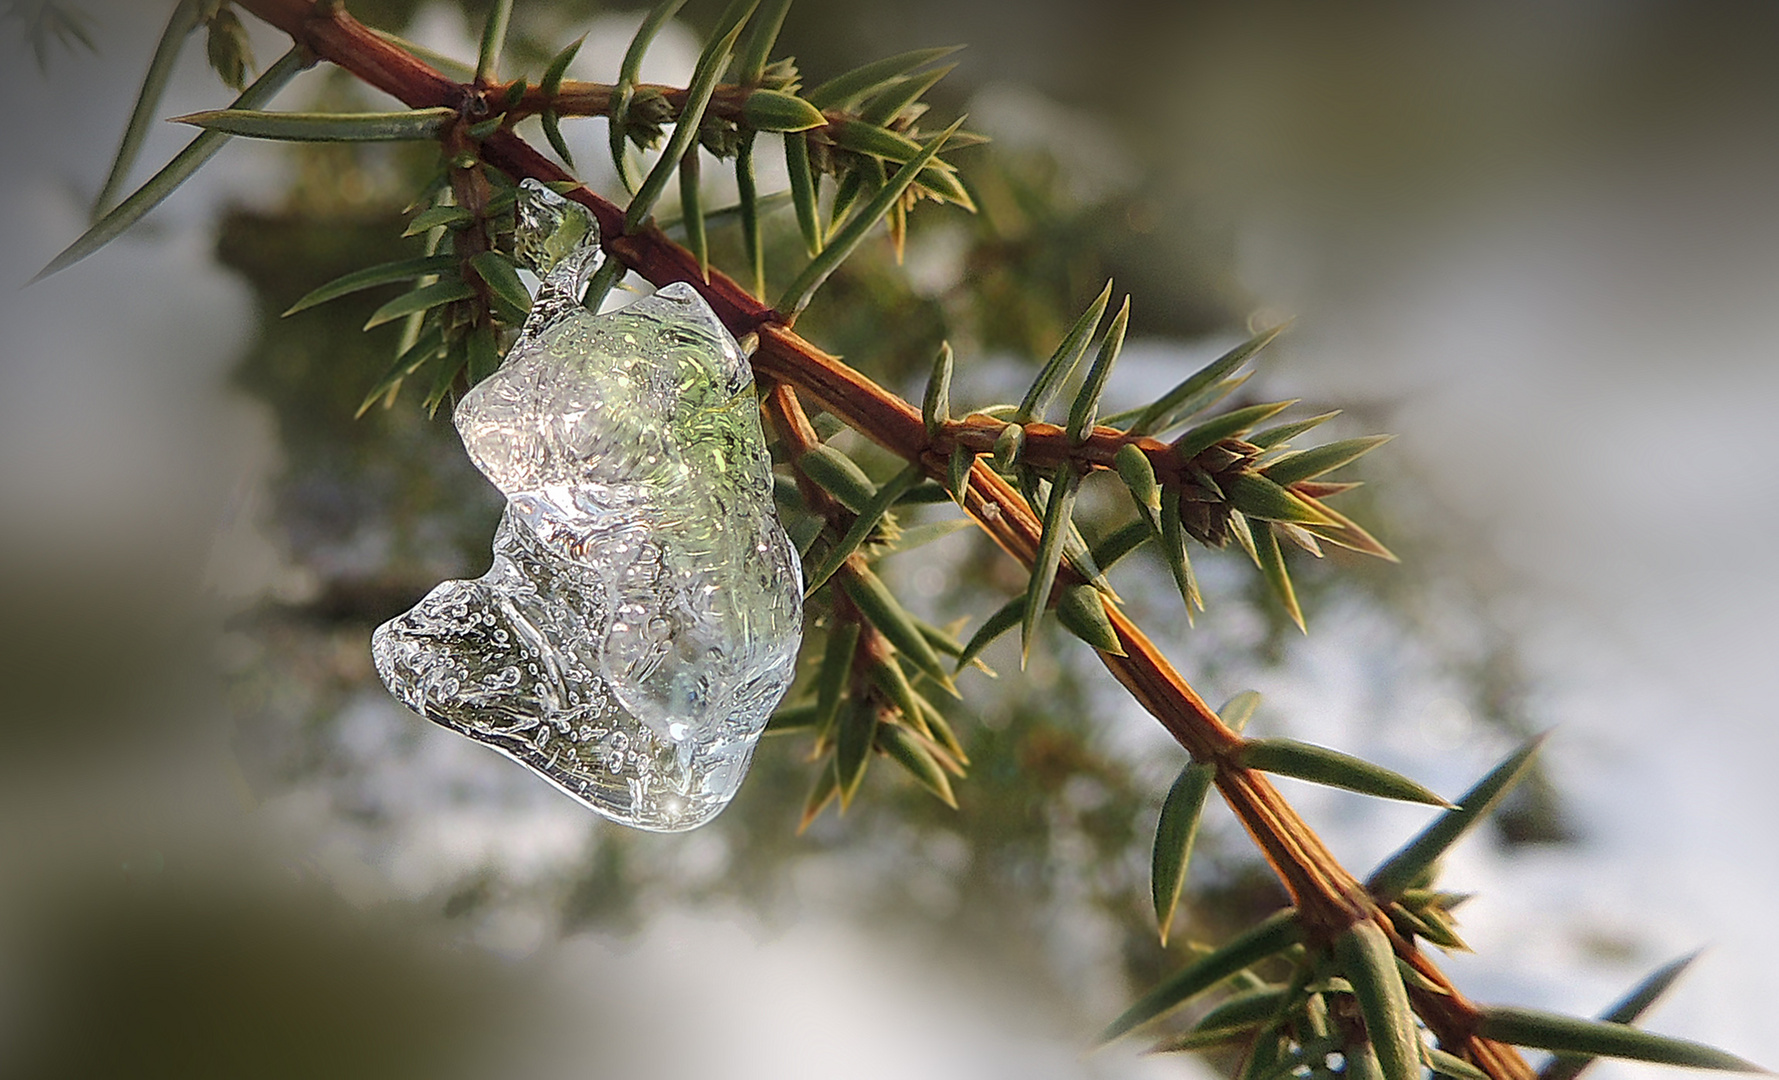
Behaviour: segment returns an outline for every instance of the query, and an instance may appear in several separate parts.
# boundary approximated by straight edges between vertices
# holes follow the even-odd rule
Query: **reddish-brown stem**
[[[1399,955],[1446,993],[1413,992],[1418,1012],[1449,1049],[1465,1053],[1496,1080],[1529,1080],[1532,1074],[1517,1051],[1474,1037],[1477,1011],[1415,945],[1397,934],[1360,883],[1348,873],[1263,775],[1237,765],[1232,757],[1242,738],[1225,726],[1154,645],[1114,604],[1106,609],[1126,656],[1098,654],[1115,678],[1194,758],[1218,765],[1218,788],[1288,890],[1313,941],[1327,941],[1360,918],[1374,919],[1387,929]],[[780,437],[799,453],[817,441],[798,399],[804,393],[850,426],[906,460],[921,462],[930,477],[944,478],[951,444],[986,449],[1001,425],[984,417],[949,422],[937,440],[930,439],[918,409],[798,336],[783,317],[714,268],[705,282],[695,259],[651,225],[626,234],[623,209],[581,186],[568,193],[597,217],[606,251],[655,285],[691,281],[736,336],[759,335],[752,365],[766,390],[764,408]],[[455,82],[374,34],[336,7],[319,8],[312,0],[236,0],[241,6],[290,35],[297,43],[414,108],[448,106],[479,115],[484,91]],[[980,460],[972,469],[962,503],[964,511],[1010,555],[1029,567],[1037,550],[1041,525],[1022,495]],[[1024,455],[1038,466],[1070,460],[1087,467],[1105,467],[1126,436],[1110,429],[1096,429],[1084,445],[1073,447],[1052,425],[1028,425]],[[502,129],[481,143],[481,158],[513,177],[553,181],[573,179],[511,132]],[[1172,467],[1163,443],[1137,440],[1161,470]],[[1079,580],[1065,564],[1057,576],[1059,587]]]

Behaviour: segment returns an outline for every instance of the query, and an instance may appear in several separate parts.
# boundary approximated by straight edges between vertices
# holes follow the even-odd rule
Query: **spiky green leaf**
[[[843,811],[849,806],[861,783],[880,721],[876,705],[867,700],[854,699],[840,717],[836,738],[836,767],[841,807]]]
[[[648,49],[663,26],[673,18],[684,4],[686,0],[661,0],[645,16],[628,46],[620,67],[619,82],[635,84],[640,79],[640,67]]]
[[[403,233],[404,237],[425,234],[436,228],[448,228],[459,229],[468,225],[474,220],[473,214],[466,208],[454,205],[442,205],[430,207],[418,213],[410,220]]]
[[[887,125],[893,122],[902,111],[913,104],[939,81],[955,69],[956,64],[940,66],[929,71],[906,76],[883,84],[867,101],[861,111],[860,116],[865,122],[876,125]]]
[[[1468,951],[1468,946],[1456,932],[1449,918],[1444,913],[1427,907],[1413,912],[1400,904],[1390,908],[1391,918],[1406,928],[1405,932],[1412,933],[1441,948],[1457,951]]]
[[[1421,1065],[1415,1017],[1390,944],[1381,927],[1369,920],[1360,920],[1334,941],[1333,952],[1352,988],[1384,1080],[1419,1080]]]
[[[672,135],[659,158],[633,196],[626,210],[625,230],[636,230],[646,221],[668,180],[679,167],[689,150],[695,150],[702,118],[717,84],[728,64],[734,45],[746,19],[757,5],[758,0],[737,0],[726,11],[699,57]]]
[[[869,678],[895,708],[902,721],[925,733],[924,717],[919,700],[901,666],[893,656],[875,657],[867,657],[866,667]]]
[[[92,216],[95,220],[109,210],[135,164],[185,40],[199,23],[200,0],[179,0],[158,42],[110,171],[93,204]]]
[[[379,399],[391,403],[406,378],[440,355],[445,345],[442,328],[435,324],[424,329],[417,329],[413,340],[401,349],[392,365],[365,396],[355,413],[355,418],[362,417]]]
[[[917,624],[921,632],[935,649],[943,655],[954,658],[961,655],[963,646],[951,632],[922,620],[917,620]]]
[[[281,112],[232,107],[175,117],[173,121],[231,135],[278,141],[316,142],[365,142],[436,139],[456,117],[455,111],[447,108],[355,113]]]
[[[81,260],[109,243],[169,196],[217,152],[230,139],[226,133],[207,131],[200,134],[150,179],[91,226],[38,273],[32,280],[41,280]],[[299,47],[288,52],[269,68],[231,104],[232,109],[254,109],[266,103],[312,60],[307,51]]]
[[[492,322],[483,321],[476,325],[467,336],[466,347],[466,374],[468,382],[472,386],[493,373],[499,367],[500,357]]]
[[[494,78],[499,56],[504,44],[514,0],[493,0],[481,37],[475,79],[476,83],[484,83]]]
[[[1764,1073],[1769,1071],[1754,1063],[1703,1044],[1656,1034],[1622,1024],[1569,1017],[1535,1010],[1500,1006],[1484,1006],[1479,1012],[1477,1035],[1509,1044],[1564,1053],[1573,1053],[1715,1070]]]
[[[1454,1055],[1430,1046],[1422,1046],[1423,1062],[1436,1074],[1449,1077],[1453,1080],[1493,1080],[1487,1073],[1469,1062]]]
[[[759,89],[752,92],[743,103],[743,121],[757,131],[780,132],[801,132],[824,125],[827,120],[820,110],[794,94],[764,89]]]
[[[743,132],[735,159],[735,173],[738,199],[737,208],[742,232],[744,257],[749,273],[749,281],[753,296],[763,297],[765,293],[764,251],[761,226],[762,205],[758,192],[753,153],[755,136],[753,132]]]
[[[367,330],[379,325],[416,312],[422,312],[447,303],[467,299],[474,295],[474,290],[460,280],[446,280],[418,288],[395,298],[378,308],[364,325]]]
[[[1149,1053],[1167,1053],[1207,1049],[1247,1042],[1254,1037],[1255,1025],[1242,1026],[1200,1030],[1196,1028],[1189,1032],[1162,1040],[1149,1049]]]
[[[1258,568],[1263,568],[1254,535],[1246,518],[1238,510],[1230,513],[1229,522],[1230,534]]]
[[[1128,430],[1133,434],[1146,434],[1165,429],[1161,423],[1195,395],[1219,382],[1277,337],[1286,326],[1282,324],[1258,334],[1194,373],[1143,410],[1136,421]]]
[[[919,463],[911,463],[878,489],[867,503],[857,511],[857,515],[847,531],[808,575],[805,596],[813,595],[868,538],[897,499],[923,475]]]
[[[783,140],[790,191],[798,223],[808,253],[812,258],[820,253],[824,245],[815,177],[810,164],[806,138],[800,134],[786,134]]]
[[[1269,917],[1258,925],[1219,948],[1194,960],[1139,999],[1100,1033],[1098,1042],[1108,1042],[1157,1017],[1231,976],[1302,941],[1303,934],[1294,909],[1285,909]]]
[[[871,623],[917,668],[954,696],[958,693],[932,646],[920,632],[917,624],[878,577],[867,568],[852,568],[841,580],[848,596]]]
[[[797,461],[797,468],[855,514],[863,512],[875,496],[877,489],[864,472],[850,457],[831,445],[820,444],[805,452]]]
[[[846,119],[830,125],[830,135],[838,147],[879,158],[902,165],[920,153],[920,144],[909,137],[858,119]],[[951,167],[942,162],[936,162],[933,167],[942,171],[950,171]]]
[[[956,810],[957,803],[945,770],[940,766],[931,748],[911,730],[899,724],[880,724],[876,732],[876,744],[893,760],[899,764],[918,782],[948,806]]]
[[[547,141],[568,168],[574,169],[574,158],[561,129],[559,113],[552,109],[546,109],[541,115],[540,120],[545,132]]]
[[[1210,410],[1243,386],[1252,378],[1252,373],[1244,373],[1213,384],[1196,393],[1153,424],[1153,429],[1145,434],[1158,436],[1199,414]],[[1105,426],[1126,427],[1140,417],[1145,408],[1136,408],[1123,411],[1103,419]]]
[[[1331,526],[1335,523],[1323,511],[1266,476],[1252,472],[1242,471],[1224,480],[1222,487],[1230,504],[1250,518],[1307,525]]]
[[[839,789],[838,767],[834,759],[830,758],[819,771],[815,781],[804,802],[797,830],[800,835],[820,814],[827,804],[835,799]]]
[[[1056,605],[1058,620],[1069,632],[1099,651],[1116,656],[1127,655],[1105,610],[1103,593],[1089,585],[1081,584],[1068,587],[1059,597]]]
[[[1218,715],[1222,722],[1233,731],[1240,733],[1245,728],[1263,697],[1258,692],[1250,690],[1234,695],[1218,709]]]
[[[540,87],[547,101],[553,103],[567,68],[585,42],[584,34],[562,50],[553,58],[542,76]],[[565,164],[572,169],[574,165],[573,155],[561,131],[559,114],[554,107],[546,107],[540,117],[548,142]]]
[[[880,91],[893,81],[959,50],[961,45],[914,50],[867,64],[821,84],[803,95],[809,102],[821,109],[839,109],[874,91]]]
[[[1599,1017],[1604,1021],[1626,1024],[1634,1023],[1661,998],[1702,953],[1696,951],[1668,963],[1654,971]]]
[[[553,98],[559,92],[561,83],[568,67],[576,56],[586,40],[585,34],[558,52],[549,63],[540,79],[540,89],[547,98]]]
[[[1112,294],[1113,282],[1108,280],[1101,292],[1071,327],[1030,387],[1010,420],[1018,424],[1042,418],[1050,403],[1074,369],[1091,341],[1093,333],[1103,315]]]
[[[1606,1022],[1630,1025],[1634,1023],[1663,996],[1700,954],[1695,952],[1670,962],[1653,972],[1599,1017]],[[1540,1071],[1538,1080],[1572,1080],[1596,1058],[1592,1055],[1559,1053]]]
[[[462,373],[467,365],[467,341],[463,336],[453,340],[447,340],[442,359],[437,365],[433,382],[421,404],[429,416],[435,415],[437,410],[452,394]]]
[[[347,273],[307,293],[282,314],[288,316],[355,292],[387,284],[406,282],[423,275],[444,273],[457,267],[457,259],[453,256],[426,256],[386,263]]]
[[[802,311],[823,283],[852,253],[876,224],[881,221],[925,167],[935,158],[951,135],[957,131],[963,122],[962,118],[929,140],[918,155],[902,166],[832,238],[824,249],[814,257],[788,289],[777,307],[780,312],[794,313]]]
[[[781,707],[770,716],[762,736],[775,736],[805,733],[820,730],[818,707],[813,703],[805,703],[800,705]]]
[[[607,131],[608,151],[620,184],[628,191],[634,191],[635,184],[631,174],[627,142],[629,131],[628,117],[630,108],[635,99],[635,88],[632,80],[620,79],[614,88],[607,116]],[[633,38],[632,47],[636,44]]]
[[[1146,519],[1158,528],[1161,505],[1161,494],[1152,465],[1147,455],[1135,444],[1125,442],[1113,457],[1116,470],[1130,491],[1139,509]]]
[[[1278,425],[1265,431],[1255,433],[1247,437],[1247,441],[1260,448],[1267,449],[1285,445],[1291,440],[1340,415],[1340,409],[1300,420]]]
[[[1483,819],[1511,789],[1527,776],[1533,759],[1546,737],[1541,735],[1528,741],[1460,797],[1455,805],[1375,869],[1366,882],[1368,890],[1380,900],[1396,899],[1419,878],[1471,828]]]
[[[1335,524],[1328,526],[1305,526],[1306,530],[1325,541],[1356,551],[1384,559],[1390,562],[1399,562],[1397,556],[1351,519],[1318,500],[1313,501],[1316,509],[1332,519]]]
[[[1277,484],[1286,485],[1319,477],[1351,462],[1391,440],[1393,436],[1381,435],[1338,441],[1285,456],[1270,463],[1263,468],[1265,475]]]
[[[1152,851],[1152,898],[1161,944],[1166,944],[1184,883],[1202,812],[1216,775],[1215,766],[1207,762],[1190,762],[1183,769],[1171,786],[1163,802]]]
[[[765,0],[737,49],[736,69],[738,82],[744,86],[755,85],[761,80],[792,0]]]
[[[947,163],[936,161],[920,171],[916,178],[916,185],[929,196],[958,206],[971,213],[977,212],[976,203],[966,187]],[[966,133],[960,131],[954,135],[950,144],[954,150],[959,148],[959,141]]]
[[[680,159],[678,174],[681,212],[687,247],[696,260],[701,278],[708,284],[709,276],[708,242],[705,215],[702,207],[700,149],[695,142]]]
[[[1270,984],[1233,995],[1220,1002],[1198,1020],[1193,1030],[1215,1030],[1258,1025],[1276,1016],[1295,996],[1290,987]]]
[[[897,506],[933,505],[951,502],[950,494],[941,483],[931,480],[923,480],[908,489],[897,501]]]
[[[1181,595],[1189,623],[1195,609],[1203,611],[1204,604],[1190,560],[1186,542],[1186,534],[1180,508],[1180,490],[1176,484],[1163,488],[1162,497],[1160,548]]]
[[[1300,631],[1307,632],[1304,618],[1279,546],[1276,534],[1264,523],[1250,531],[1251,550],[1268,584],[1290,618]]]
[[[1102,339],[1096,358],[1083,382],[1071,407],[1066,431],[1071,442],[1077,444],[1085,441],[1092,432],[1098,415],[1099,401],[1122,347],[1129,319],[1130,299],[1128,295]]]
[[[936,356],[923,399],[922,415],[929,439],[936,438],[950,419],[950,390],[954,366],[954,356],[950,343],[942,342]]]
[[[986,619],[967,643],[957,661],[956,666],[959,671],[971,662],[994,641],[1020,624],[1024,608],[1024,599],[1023,595],[1006,602]]]
[[[902,528],[894,539],[873,546],[869,555],[875,560],[910,551],[973,527],[973,522],[967,518],[954,518]]]
[[[505,256],[493,251],[477,253],[470,261],[473,268],[499,302],[509,309],[502,313],[508,323],[514,324],[521,323],[531,307],[532,299],[512,264]]]
[[[1383,798],[1440,806],[1449,806],[1440,796],[1412,780],[1382,766],[1330,748],[1283,738],[1248,739],[1235,756],[1236,761],[1245,767]]]
[[[1094,564],[1103,571],[1108,570],[1152,537],[1150,528],[1145,522],[1138,521],[1129,523],[1104,537],[1091,547],[1089,554]]]
[[[926,721],[934,739],[945,751],[945,756],[938,758],[940,765],[961,778],[970,760],[962,744],[945,715],[929,703],[926,712]],[[984,669],[991,677],[995,674],[984,665]]]
[[[1042,531],[1032,567],[1021,620],[1021,668],[1025,666],[1040,617],[1047,606],[1060,562],[1080,476],[1065,464],[1053,478],[1043,517]]]
[[[825,732],[831,728],[835,720],[841,699],[851,677],[860,628],[856,622],[845,622],[829,631],[821,663],[816,676],[817,700],[816,730]]]
[[[1224,439],[1237,438],[1272,416],[1297,403],[1293,400],[1261,404],[1233,410],[1190,429],[1174,442],[1175,453],[1185,462]]]

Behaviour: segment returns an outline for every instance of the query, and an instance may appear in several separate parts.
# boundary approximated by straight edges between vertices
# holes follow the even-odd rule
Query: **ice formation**
[[[526,325],[499,369],[463,396],[453,416],[469,457],[509,500],[493,541],[493,564],[480,579],[447,581],[373,634],[373,657],[384,683],[408,708],[518,760],[603,816],[644,829],[675,832],[705,823],[734,797],[768,716],[791,683],[801,635],[801,572],[797,555],[775,513],[768,456],[749,367],[735,341],[691,286],[675,283],[620,310],[595,316],[580,301],[599,256],[595,226],[584,209],[530,182],[520,195],[517,253],[543,280]]]

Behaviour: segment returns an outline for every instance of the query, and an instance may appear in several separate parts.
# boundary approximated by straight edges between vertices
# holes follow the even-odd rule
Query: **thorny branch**
[[[1388,917],[1262,774],[1238,765],[1231,756],[1241,743],[1155,646],[1114,604],[1106,609],[1126,656],[1098,654],[1111,673],[1195,759],[1216,763],[1218,788],[1291,895],[1311,941],[1329,941],[1356,921],[1369,919],[1383,927],[1397,954],[1439,990],[1411,989],[1416,1010],[1450,1051],[1464,1053],[1495,1080],[1531,1080],[1532,1072],[1516,1050],[1475,1036],[1478,1012],[1413,943],[1395,932]],[[952,444],[986,450],[1000,424],[969,418],[948,422],[937,438],[929,438],[919,410],[796,334],[788,320],[714,268],[706,281],[694,257],[651,224],[626,233],[623,209],[582,186],[567,193],[595,214],[607,253],[658,287],[678,280],[692,283],[736,336],[759,335],[752,364],[767,392],[764,409],[780,437],[793,449],[807,449],[814,439],[799,398],[805,396],[885,448],[942,480]],[[238,5],[288,34],[317,58],[330,61],[413,108],[451,107],[468,116],[483,116],[500,89],[457,83],[371,32],[334,3],[305,0],[236,0]],[[1009,554],[1029,567],[1038,547],[1041,525],[1028,503],[1007,481],[979,460],[971,471],[962,509]],[[1128,435],[1103,427],[1076,447],[1053,425],[1029,424],[1024,452],[1040,465],[1070,461],[1083,470],[1105,468]],[[494,132],[481,144],[481,158],[516,179],[571,182],[573,178],[507,129]],[[1175,467],[1163,443],[1135,440],[1161,471]],[[572,85],[574,110],[595,111],[592,85]],[[1081,580],[1065,563],[1059,572],[1056,592]]]

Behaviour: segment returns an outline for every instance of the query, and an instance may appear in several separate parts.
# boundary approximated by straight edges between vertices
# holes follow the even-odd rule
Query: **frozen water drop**
[[[447,581],[373,635],[373,655],[384,682],[406,706],[523,763],[589,807],[619,822],[662,832],[691,828],[712,818],[734,795],[768,716],[790,684],[802,631],[800,563],[772,505],[769,463],[750,371],[733,339],[691,287],[675,284],[620,311],[596,317],[579,303],[598,256],[597,231],[584,209],[538,185],[526,185],[519,198],[517,253],[544,281],[524,329],[499,370],[464,396],[453,416],[471,460],[508,498],[488,573],[474,581]]]

